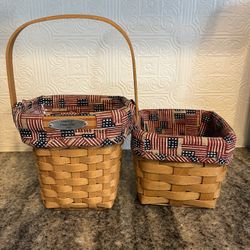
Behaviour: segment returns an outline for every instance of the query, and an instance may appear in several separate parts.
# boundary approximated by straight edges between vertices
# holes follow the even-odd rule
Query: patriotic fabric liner
[[[131,148],[138,155],[148,159],[161,161],[182,162],[207,163],[217,163],[223,165],[227,165],[232,161],[232,156],[236,141],[236,135],[230,126],[219,115],[214,112],[199,110],[165,109],[151,109],[147,110],[142,110],[139,112],[140,124],[137,124],[132,132]]]
[[[133,100],[129,100],[124,97],[118,96],[80,95],[54,95],[50,96],[41,96],[31,100],[24,100],[16,105],[13,109],[13,116],[15,124],[19,131],[23,142],[34,147],[40,148],[57,147],[67,148],[68,147],[78,147],[105,146],[120,143],[124,140],[131,131],[133,127],[135,110],[135,105]],[[52,129],[45,126],[44,120],[50,117],[55,117],[55,121],[60,116],[69,116],[93,117],[94,127],[89,128],[73,129],[66,130]]]

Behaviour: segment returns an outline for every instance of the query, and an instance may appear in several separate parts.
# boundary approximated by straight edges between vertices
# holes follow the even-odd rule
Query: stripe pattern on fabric
[[[151,109],[147,110],[141,110],[139,113],[140,124],[137,124],[132,132],[131,149],[139,156],[153,160],[180,162],[209,163],[218,163],[222,165],[228,165],[231,161],[236,142],[236,136],[232,128],[219,115],[214,112],[199,110],[167,109]]]
[[[54,95],[50,96],[42,96],[29,100],[24,100],[16,105],[13,109],[13,117],[15,124],[18,129],[23,142],[31,146],[39,148],[60,147],[64,148],[73,147],[87,147],[106,146],[123,142],[133,128],[135,109],[135,105],[133,100],[129,100],[124,97],[118,96],[84,95]],[[51,118],[55,118],[55,120],[65,116],[74,118],[75,116],[82,117],[94,117],[95,125],[90,128],[71,129],[61,130],[48,128],[46,124],[46,119]]]

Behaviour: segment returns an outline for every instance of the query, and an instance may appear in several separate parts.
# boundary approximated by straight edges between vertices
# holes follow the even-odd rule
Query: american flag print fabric
[[[118,96],[86,95],[53,95],[51,96],[42,96],[29,100],[24,100],[18,103],[13,109],[13,117],[15,124],[18,129],[23,142],[31,146],[38,148],[43,148],[58,147],[62,148],[75,147],[98,147],[122,143],[131,131],[133,127],[135,114],[135,105],[133,100],[129,100],[124,97]],[[46,119],[49,118],[56,120],[65,116],[70,117],[80,117],[84,120],[87,117],[92,117],[96,124],[90,128],[70,129],[51,129],[46,124]]]
[[[224,119],[214,112],[201,110],[167,109],[149,109],[139,111],[139,122],[134,127],[132,132],[131,149],[139,156],[153,160],[177,162],[184,162],[205,163],[227,165],[231,162],[236,142],[236,136],[233,130]]]

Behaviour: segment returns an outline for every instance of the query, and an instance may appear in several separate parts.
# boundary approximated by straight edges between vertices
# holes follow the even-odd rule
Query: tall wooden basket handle
[[[15,31],[11,36],[8,42],[6,50],[6,64],[8,81],[9,91],[11,106],[13,107],[16,105],[17,101],[15,85],[14,77],[13,64],[13,47],[16,39],[20,32],[28,26],[33,24],[52,20],[65,19],[90,19],[100,21],[109,24],[119,31],[126,40],[130,50],[132,62],[133,74],[134,88],[134,92],[136,107],[136,117],[138,114],[138,93],[137,82],[136,67],[134,51],[131,41],[126,32],[117,24],[110,19],[99,16],[92,15],[74,14],[65,14],[67,15],[62,15],[50,16],[37,19],[29,21],[25,23],[15,30]]]

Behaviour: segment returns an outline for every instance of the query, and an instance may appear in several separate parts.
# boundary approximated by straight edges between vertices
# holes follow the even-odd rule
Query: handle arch
[[[6,51],[6,66],[8,82],[10,101],[12,107],[14,107],[17,102],[15,83],[14,77],[13,62],[13,49],[16,39],[22,30],[31,25],[37,23],[49,21],[53,20],[68,19],[87,19],[94,20],[106,23],[114,27],[123,37],[126,41],[129,47],[131,56],[133,73],[134,91],[135,100],[136,106],[136,117],[138,114],[138,92],[137,81],[136,66],[134,50],[130,39],[127,34],[123,29],[123,28],[113,21],[107,18],[99,16],[92,15],[78,14],[67,14],[63,15],[59,15],[44,17],[36,19],[29,21],[18,27],[8,40]]]

